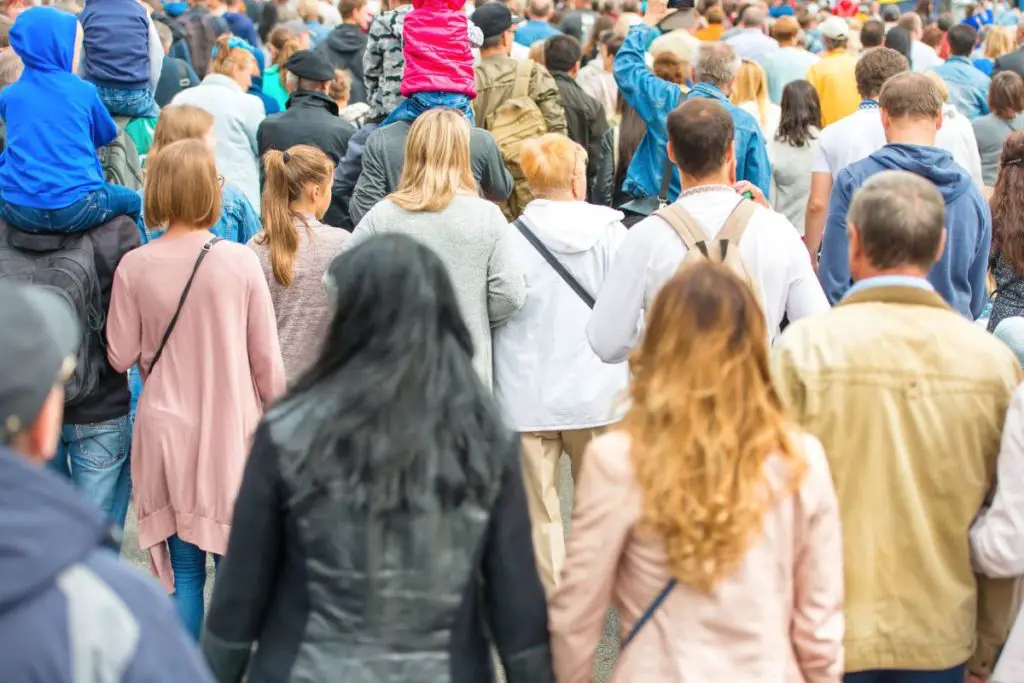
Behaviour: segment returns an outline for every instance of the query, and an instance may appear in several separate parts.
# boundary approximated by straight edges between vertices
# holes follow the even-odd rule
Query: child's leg
[[[152,91],[148,89],[138,90],[133,90],[106,88],[101,87],[97,89],[101,100],[113,116],[121,115],[133,118],[142,117],[155,117],[159,115],[159,107],[156,105]]]
[[[140,195],[133,190],[106,182],[101,188],[88,194],[84,198],[65,208],[51,211],[49,232],[62,233],[84,232],[108,222],[118,215],[126,215],[140,225],[142,204]]]
[[[41,209],[9,203],[0,194],[0,218],[10,225],[25,232],[38,233],[47,233],[52,232],[51,225],[52,210]]]
[[[380,125],[382,127],[398,121],[405,121],[411,123],[417,118],[421,111],[416,105],[412,98],[407,98],[397,107],[388,116]]]
[[[466,115],[471,125],[475,125],[474,113],[468,96],[458,93],[436,92],[423,92],[413,94],[402,102],[380,126],[386,125],[395,121],[407,121],[411,123],[423,112],[436,108],[451,108],[459,110]]]

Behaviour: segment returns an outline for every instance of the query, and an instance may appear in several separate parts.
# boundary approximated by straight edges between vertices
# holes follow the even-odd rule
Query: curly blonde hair
[[[789,496],[798,486],[806,470],[805,458],[790,434],[793,427],[770,380],[766,320],[749,287],[723,266],[706,263],[687,267],[665,285],[654,302],[643,342],[631,359],[634,378],[630,392],[631,406],[620,427],[632,438],[632,458],[636,478],[644,497],[638,532],[663,538],[671,574],[689,586],[708,591],[740,565],[749,547],[761,530],[764,515],[777,501]],[[789,478],[784,490],[773,490],[764,474],[765,461],[777,457],[786,465]]]

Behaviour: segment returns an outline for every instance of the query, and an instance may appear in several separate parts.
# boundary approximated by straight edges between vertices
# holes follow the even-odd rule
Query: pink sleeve
[[[263,275],[257,256],[250,250],[246,250],[249,255],[249,292],[247,334],[247,343],[251,372],[261,400],[265,409],[275,400],[285,392],[285,373],[281,354],[276,320],[268,285]]]
[[[121,265],[115,271],[109,308],[106,323],[107,355],[110,365],[118,372],[124,372],[137,363],[141,352],[141,319],[127,280],[127,270],[123,259]]]
[[[843,609],[844,590],[843,551],[838,504],[826,457],[818,440],[807,435],[804,440],[808,467],[805,480],[800,487],[797,517],[795,572],[794,581],[794,610],[791,627],[791,636],[797,661],[806,683],[841,683],[844,669],[844,650],[843,643],[845,623]]]

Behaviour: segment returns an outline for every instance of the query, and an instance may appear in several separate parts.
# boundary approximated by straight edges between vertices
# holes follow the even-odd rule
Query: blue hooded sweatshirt
[[[0,93],[0,116],[6,124],[7,144],[0,157],[0,191],[5,202],[40,209],[63,209],[104,185],[104,177],[96,149],[112,142],[117,134],[116,125],[98,96],[96,87],[71,73],[77,22],[75,16],[47,7],[35,7],[20,14],[10,30],[11,47],[24,63],[24,71],[20,79]]]
[[[103,515],[83,500],[66,479],[23,461],[17,454],[0,446],[0,577],[0,659],[3,663],[3,681],[62,683],[107,680],[122,683],[214,683],[195,646],[185,633],[169,598],[154,581],[124,562],[113,548]]]
[[[615,79],[624,98],[647,124],[647,130],[629,166],[623,186],[624,191],[637,197],[658,195],[667,158],[667,119],[669,114],[684,99],[682,90],[678,85],[658,78],[646,66],[645,55],[650,45],[660,34],[658,30],[642,25],[632,27],[615,58],[613,69]],[[699,83],[689,93],[685,99],[698,98],[713,99],[721,103],[729,112],[734,124],[735,151],[737,164],[736,173],[737,180],[746,180],[759,187],[766,197],[770,196],[771,170],[765,141],[755,118],[747,112],[733,105],[720,89],[709,83]],[[668,199],[674,200],[680,192],[679,172],[673,166]]]
[[[828,299],[834,304],[842,298],[852,284],[848,263],[847,214],[854,192],[873,175],[888,170],[908,171],[931,181],[940,192],[945,202],[946,244],[942,255],[928,274],[928,280],[951,307],[972,320],[980,316],[987,300],[986,279],[992,232],[992,218],[987,202],[966,171],[955,162],[950,153],[934,147],[905,144],[888,144],[865,159],[851,164],[840,171],[833,186],[823,241],[818,276]]]

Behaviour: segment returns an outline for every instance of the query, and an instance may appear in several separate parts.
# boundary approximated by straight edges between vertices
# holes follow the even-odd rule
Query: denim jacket
[[[949,102],[954,105],[959,112],[972,120],[978,117],[989,113],[987,98],[990,81],[989,77],[976,67],[965,57],[954,56],[949,58],[945,63],[933,69],[945,82],[949,91]]]
[[[667,130],[666,125],[668,115],[683,100],[683,93],[678,85],[659,78],[648,70],[645,60],[645,52],[660,32],[644,25],[639,25],[632,28],[616,56],[613,69],[615,78],[622,95],[646,123],[648,128],[629,167],[623,189],[634,196],[656,196],[660,188],[662,172],[666,161]],[[709,83],[698,83],[686,97],[714,99],[722,103],[731,114],[735,127],[735,146],[737,161],[737,180],[748,180],[769,196],[771,172],[766,145],[758,124],[752,115],[731,104],[721,90]],[[674,168],[668,199],[674,200],[680,190],[678,170]]]

